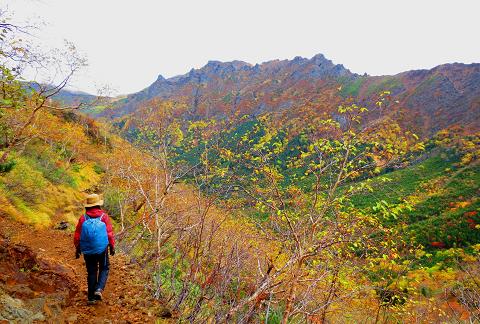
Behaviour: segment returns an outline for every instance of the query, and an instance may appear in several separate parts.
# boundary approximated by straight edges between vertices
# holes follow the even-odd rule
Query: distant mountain
[[[395,99],[399,101],[399,107],[403,108],[403,120],[410,126],[421,130],[428,135],[452,125],[461,126],[467,130],[476,131],[480,130],[480,64],[465,64],[455,63],[442,65],[429,70],[416,70],[405,72],[392,76],[366,77],[355,80],[353,90],[350,94],[357,98],[367,98],[384,89],[391,91]]]
[[[394,99],[399,101],[397,107],[402,123],[424,135],[430,135],[441,129],[454,125],[461,125],[468,130],[480,130],[480,64],[462,64],[458,63],[441,65],[430,70],[414,70],[391,76],[371,76],[354,74],[340,64],[335,64],[319,53],[310,59],[297,57],[292,60],[276,60],[254,65],[239,61],[226,62],[210,61],[201,69],[193,69],[187,74],[166,79],[160,75],[155,82],[143,90],[118,101],[114,109],[106,109],[100,113],[105,117],[116,118],[133,113],[146,102],[154,97],[184,104],[188,107],[185,118],[193,120],[212,117],[223,118],[235,115],[257,115],[270,111],[285,111],[292,115],[302,114],[308,105],[309,109],[325,110],[335,108],[338,104],[350,97],[361,103],[370,104],[381,90],[390,90]]]
[[[69,106],[76,105],[80,103],[86,103],[84,104],[92,103],[98,97],[82,91],[71,90],[64,88],[56,94],[51,98],[59,102],[63,105]],[[57,88],[53,85],[43,84],[36,82],[24,82],[23,85],[25,90],[28,91],[34,90],[35,91],[41,91],[45,94],[48,95],[54,92]]]
[[[268,110],[280,108],[286,108],[294,102],[300,103],[301,95],[310,91],[317,91],[324,88],[326,84],[334,85],[339,78],[350,79],[356,76],[341,65],[335,65],[320,54],[310,59],[298,57],[292,60],[276,60],[254,65],[239,61],[228,62],[210,61],[203,67],[199,69],[193,69],[187,74],[166,79],[160,75],[154,83],[147,88],[124,99],[111,116],[117,116],[134,111],[138,105],[147,100],[157,97],[179,101],[183,102],[191,106],[190,112],[199,116],[228,115],[238,110],[245,114],[258,113]],[[299,89],[301,93],[292,93],[292,100],[285,100],[279,105],[271,103],[281,97],[291,89]]]
[[[60,92],[53,97],[56,100],[61,102],[62,104],[70,106],[71,105],[76,105],[80,103],[90,103],[94,101],[97,97],[97,96],[86,93],[85,92],[62,89]]]
[[[118,96],[120,97],[97,96],[89,94],[84,92],[78,91],[74,91],[66,89],[62,89],[62,90],[52,98],[57,101],[66,106],[71,106],[73,107],[78,106],[81,102],[82,106],[79,111],[83,114],[93,116],[97,116],[104,110],[113,105],[116,101],[120,100],[125,97]]]

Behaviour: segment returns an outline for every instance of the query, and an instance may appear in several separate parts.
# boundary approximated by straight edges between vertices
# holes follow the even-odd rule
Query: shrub
[[[9,194],[19,197],[28,204],[34,204],[39,202],[42,196],[43,189],[47,183],[45,179],[41,173],[33,168],[23,160],[18,160],[14,169],[3,177],[3,181]]]
[[[107,210],[112,219],[116,220],[116,221],[120,220],[121,213],[119,203],[123,199],[123,195],[121,191],[117,189],[113,189],[107,188],[105,192],[104,193],[104,206],[105,210]]]
[[[105,169],[101,166],[97,164],[96,164],[93,166],[93,170],[98,174],[100,174],[105,173]]]
[[[0,174],[5,173],[7,173],[11,171],[14,167],[16,163],[16,161],[15,160],[11,160],[3,163],[0,163]]]
[[[62,164],[59,160],[59,153],[51,149],[45,149],[41,150],[42,146],[35,147],[31,146],[25,153],[32,165],[43,174],[43,176],[53,184],[66,184],[71,187],[76,188],[77,184],[74,178],[61,166]]]
[[[64,168],[60,167],[53,167],[48,169],[44,169],[44,176],[51,182],[55,184],[67,184],[71,187],[76,188],[77,184],[74,178],[69,174],[67,172]]]
[[[79,173],[81,169],[81,165],[77,163],[73,163],[75,164],[72,164],[71,169],[73,172],[78,173]]]

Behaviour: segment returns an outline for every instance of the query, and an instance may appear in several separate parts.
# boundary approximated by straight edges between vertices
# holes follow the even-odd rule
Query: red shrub
[[[439,242],[435,241],[430,243],[432,247],[440,248],[444,248],[446,246],[443,242]]]

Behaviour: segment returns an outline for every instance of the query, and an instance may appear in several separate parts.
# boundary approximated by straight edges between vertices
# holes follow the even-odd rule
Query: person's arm
[[[74,245],[76,249],[76,258],[78,259],[80,256],[80,241],[82,225],[84,221],[84,216],[82,215],[79,219],[78,223],[77,223],[75,232],[74,237]]]
[[[74,237],[74,244],[76,248],[79,248],[80,242],[81,233],[82,225],[84,221],[84,216],[82,215],[79,219],[78,223],[77,223],[75,232]]]
[[[113,228],[110,217],[109,217],[107,213],[104,213],[104,215],[102,219],[103,222],[105,222],[106,226],[109,244],[110,245],[113,250],[115,246],[115,241],[114,237]]]

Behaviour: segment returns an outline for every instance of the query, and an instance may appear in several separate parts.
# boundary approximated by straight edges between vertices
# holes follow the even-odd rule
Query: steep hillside
[[[113,118],[123,116],[134,112],[148,101],[154,98],[172,101],[185,107],[185,118],[192,120],[249,115],[256,116],[269,111],[287,111],[294,116],[301,117],[305,108],[324,111],[337,106],[339,102],[349,97],[360,103],[372,103],[375,97],[380,91],[389,90],[398,102],[395,108],[395,113],[404,126],[422,135],[429,136],[442,129],[454,125],[460,125],[468,131],[480,130],[480,64],[445,64],[429,70],[420,70],[410,71],[391,76],[362,76],[352,73],[341,65],[336,65],[320,54],[310,59],[297,57],[292,60],[272,61],[254,65],[239,61],[225,62],[211,61],[200,69],[193,69],[187,74],[166,79],[160,75],[154,83],[142,91],[128,96],[116,104],[114,109],[104,111],[99,115]]]
[[[114,108],[97,107],[85,113],[111,118],[112,124],[103,123],[71,111],[52,99],[48,92],[26,89],[7,66],[1,68],[0,117],[0,320],[85,322],[112,320],[147,322],[173,316],[177,322],[268,322],[424,322],[477,321],[480,307],[477,277],[480,270],[479,178],[480,138],[478,134],[478,65],[448,65],[427,71],[414,71],[387,77],[358,76],[318,55],[312,58],[269,62],[254,66],[241,62],[212,62],[186,75],[166,80],[160,77],[150,88],[115,102]],[[82,208],[81,201],[86,193],[103,193],[106,209],[114,221],[118,252],[104,302],[93,312],[85,306],[83,268],[72,258],[71,233]],[[130,139],[128,143],[111,129]]]

